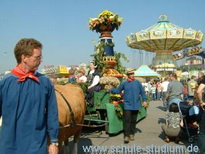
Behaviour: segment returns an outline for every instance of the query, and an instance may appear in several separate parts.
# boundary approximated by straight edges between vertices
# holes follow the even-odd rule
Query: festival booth
[[[137,77],[145,77],[143,78],[152,77],[158,77],[161,75],[151,69],[146,65],[143,65],[141,66],[134,72],[134,76]]]

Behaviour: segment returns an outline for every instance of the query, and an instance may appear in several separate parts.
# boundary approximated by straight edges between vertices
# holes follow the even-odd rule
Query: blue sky
[[[125,37],[131,33],[137,32],[150,27],[158,22],[158,17],[162,14],[166,14],[169,21],[183,28],[191,28],[196,30],[200,30],[205,33],[205,17],[204,12],[205,0],[122,0],[104,0],[102,1],[96,0],[20,0],[16,1],[8,0],[0,0],[0,72],[11,69],[17,64],[13,54],[13,49],[18,40],[22,38],[34,38],[42,42],[44,46],[43,51],[43,61],[39,70],[45,65],[60,65],[71,65],[78,64],[82,62],[87,63],[91,60],[90,55],[94,53],[93,40],[98,41],[100,34],[89,30],[88,25],[88,19],[95,17],[104,10],[109,10],[117,14],[124,19],[123,23],[119,30],[112,33],[115,45],[114,50],[125,54],[131,61],[128,63],[124,63],[125,66],[130,67],[137,67],[141,64],[149,64],[151,61],[152,54],[144,52],[143,56],[136,50],[129,48],[126,44]],[[202,46],[205,46],[204,41]]]

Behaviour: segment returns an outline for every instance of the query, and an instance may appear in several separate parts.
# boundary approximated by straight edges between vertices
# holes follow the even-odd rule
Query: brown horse
[[[60,126],[59,135],[59,153],[61,149],[63,143],[65,140],[66,142],[69,137],[74,136],[74,151],[77,150],[77,142],[80,137],[82,129],[82,125],[84,122],[85,108],[86,110],[85,103],[85,98],[83,91],[79,86],[72,84],[67,84],[65,85],[55,85],[56,94],[58,107],[59,121]]]

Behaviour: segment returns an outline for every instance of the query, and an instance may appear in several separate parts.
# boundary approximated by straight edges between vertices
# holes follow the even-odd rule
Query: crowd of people
[[[180,139],[183,128],[184,128],[190,133],[187,135],[199,135],[198,142],[199,149],[201,154],[205,152],[205,138],[204,140],[205,134],[205,118],[204,111],[205,101],[204,97],[205,79],[203,72],[199,72],[198,77],[192,75],[190,79],[189,79],[183,84],[179,81],[177,79],[177,75],[174,73],[170,74],[169,83],[167,86],[166,96],[163,100],[164,108],[169,110],[169,111],[166,116],[166,124],[162,125],[162,129],[165,135],[165,141],[168,142],[170,141],[170,138],[175,138],[175,142],[178,143]],[[162,82],[162,86],[163,88],[163,83],[167,81],[166,77],[164,82]],[[187,109],[187,113],[186,114],[185,108]],[[199,129],[199,134],[197,133],[198,131]]]
[[[205,85],[205,77],[203,72],[199,72],[197,77],[193,75],[185,81],[179,81],[176,73],[172,73],[168,76],[166,76],[163,80],[159,79],[152,79],[147,81],[143,79],[142,84],[143,88],[147,96],[153,101],[162,101],[163,110],[168,112],[165,118],[166,123],[162,125],[162,129],[165,135],[165,142],[169,143],[172,138],[174,138],[177,144],[180,140],[182,130],[180,129],[185,127],[184,120],[184,116],[182,113],[182,105],[186,106],[189,110],[186,117],[188,117],[187,121],[187,127],[191,127],[191,129],[195,129],[199,130],[199,134],[198,145],[200,149],[201,153],[205,153],[205,112],[204,114],[205,106],[205,95],[204,91]],[[197,133],[194,135],[198,135]]]
[[[76,83],[81,84],[85,83],[86,85],[85,94],[86,92],[86,100],[87,106],[92,107],[94,106],[94,92],[97,92],[101,90],[100,81],[101,74],[98,70],[97,67],[97,63],[96,65],[95,61],[90,61],[89,65],[89,69],[81,67],[78,69],[74,67],[72,67],[69,71],[69,75],[67,83]]]

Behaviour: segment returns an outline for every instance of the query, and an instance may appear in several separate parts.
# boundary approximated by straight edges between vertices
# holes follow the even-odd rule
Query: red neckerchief
[[[130,82],[134,81],[136,79],[132,79],[128,78],[127,81]]]
[[[35,71],[31,71],[27,73],[26,73],[21,69],[20,69],[18,65],[13,69],[12,68],[11,73],[14,75],[19,77],[18,80],[18,82],[22,82],[26,80],[28,78],[30,78],[37,82],[39,82],[39,80],[36,76],[32,75],[36,72]]]

